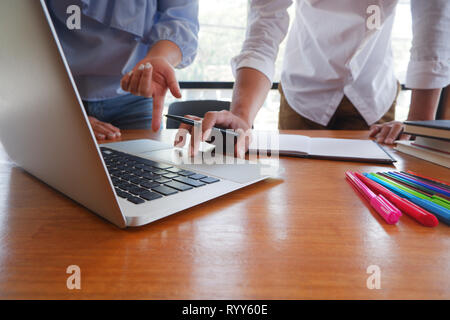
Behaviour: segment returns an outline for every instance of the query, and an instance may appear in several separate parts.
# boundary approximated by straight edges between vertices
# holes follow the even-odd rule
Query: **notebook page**
[[[321,138],[311,138],[311,144],[310,155],[328,157],[350,158],[371,159],[391,159],[376,143],[371,140],[345,139]]]
[[[274,151],[278,150],[280,154],[287,154],[292,153],[307,154],[309,153],[310,145],[311,138],[307,136],[297,135],[279,134],[272,131],[257,131],[259,132],[254,132],[251,144],[250,145],[250,151],[253,152],[257,150],[264,151],[270,150]]]

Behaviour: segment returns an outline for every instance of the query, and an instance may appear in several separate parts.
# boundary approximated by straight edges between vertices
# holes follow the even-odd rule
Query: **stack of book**
[[[434,120],[432,121],[405,121],[405,134],[409,134],[417,137],[414,141],[397,141],[397,145],[395,149],[399,151],[428,161],[450,168],[450,120]]]

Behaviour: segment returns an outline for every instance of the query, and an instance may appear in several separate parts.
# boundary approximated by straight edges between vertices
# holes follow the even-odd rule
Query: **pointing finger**
[[[152,87],[151,89],[152,81],[152,74],[153,68],[152,66],[149,62],[145,64],[145,68],[142,72],[141,78],[139,83],[138,90],[139,95],[149,98],[153,97],[152,96]]]
[[[138,68],[137,70],[133,71],[129,85],[128,91],[133,94],[135,95],[139,95],[139,86],[142,74],[145,68],[145,67],[142,63]]]

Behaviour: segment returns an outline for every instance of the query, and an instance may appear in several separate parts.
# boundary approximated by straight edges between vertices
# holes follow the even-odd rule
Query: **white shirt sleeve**
[[[280,44],[286,35],[289,27],[289,17],[287,9],[292,3],[292,0],[251,0],[246,37],[240,54],[232,59],[231,63],[233,74],[236,78],[236,72],[239,68],[246,67],[252,68],[262,72],[272,83],[274,75],[275,62]]]
[[[410,61],[408,67],[406,81],[406,86],[410,88],[421,89],[426,89],[443,88],[450,84],[450,0],[411,0],[411,6],[413,29],[413,37]]]

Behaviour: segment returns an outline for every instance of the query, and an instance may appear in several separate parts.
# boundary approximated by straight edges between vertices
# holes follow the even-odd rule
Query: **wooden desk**
[[[393,170],[394,166],[383,166],[358,163],[290,158],[280,158],[280,165],[286,169],[278,179],[270,179],[140,228],[119,229],[46,186],[10,162],[0,148],[0,299],[33,298],[96,299],[380,299],[450,298],[450,227],[441,224],[435,228],[425,228],[405,215],[396,226],[387,225],[351,188],[344,178],[344,172],[349,169],[364,171]],[[450,181],[450,170],[394,151],[397,170],[409,169]],[[81,290],[68,290],[66,286],[66,267],[77,264],[81,269]],[[368,290],[366,268],[371,265],[379,265],[381,272],[381,290]],[[304,135],[347,138],[366,137],[366,132],[326,132],[302,131]],[[124,133],[123,139],[150,138],[156,136],[145,130]],[[164,132],[158,137],[167,140],[173,133]]]

